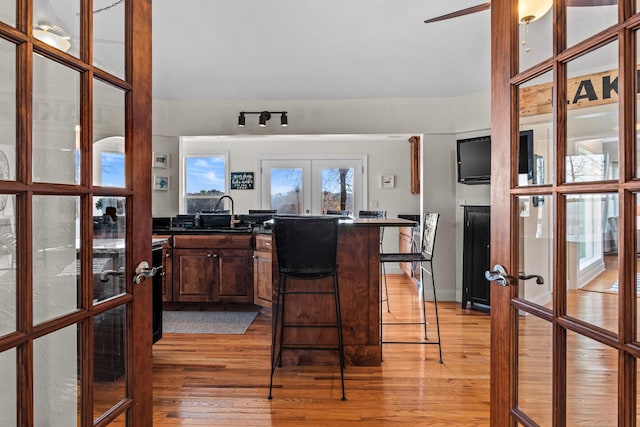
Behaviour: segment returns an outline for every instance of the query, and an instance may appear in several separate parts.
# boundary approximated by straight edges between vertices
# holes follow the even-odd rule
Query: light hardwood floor
[[[439,306],[442,337],[443,364],[438,363],[437,346],[386,344],[383,348],[384,361],[381,367],[347,367],[345,374],[347,401],[341,401],[339,367],[280,367],[275,374],[273,400],[267,400],[270,368],[270,335],[271,319],[268,314],[260,314],[244,335],[227,335],[167,334],[153,347],[154,391],[154,426],[384,426],[489,426],[489,357],[490,319],[487,314],[472,310],[463,310],[457,302],[440,302]],[[419,316],[415,284],[399,275],[388,275],[391,306],[391,317]],[[384,339],[407,339],[410,333],[420,334],[414,325],[412,332],[402,327],[387,327]],[[429,333],[434,333],[433,312],[429,311]]]

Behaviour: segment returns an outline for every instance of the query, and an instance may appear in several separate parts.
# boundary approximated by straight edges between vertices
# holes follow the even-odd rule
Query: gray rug
[[[213,334],[244,334],[257,315],[257,312],[215,311],[163,311],[163,333],[190,333]]]

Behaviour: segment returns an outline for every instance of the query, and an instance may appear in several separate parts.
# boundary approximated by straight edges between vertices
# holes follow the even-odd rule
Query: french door
[[[151,280],[133,281],[135,268],[141,260],[151,261],[150,181],[151,139],[151,9],[150,0],[123,0],[103,9],[94,1],[2,0],[0,7],[0,373],[3,383],[0,393],[0,426],[81,426],[104,425],[151,426]]]
[[[638,152],[638,30],[640,23],[636,0],[555,1],[539,19],[518,22],[519,4],[526,1],[495,0],[491,2],[492,40],[492,102],[491,293],[491,426],[566,426],[632,426],[638,424],[638,358],[640,354],[638,339],[638,216],[640,212],[640,166]],[[529,162],[530,173],[518,175],[519,131],[532,130],[534,137],[534,151]]]
[[[285,159],[260,159],[261,181],[261,209],[275,209],[282,214],[325,214],[329,212],[346,212],[350,215],[356,214],[366,206],[365,193],[365,178],[366,158],[360,156],[356,158],[324,158],[302,159],[289,158]]]

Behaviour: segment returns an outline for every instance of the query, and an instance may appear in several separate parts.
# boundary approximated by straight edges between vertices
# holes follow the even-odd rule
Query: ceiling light
[[[540,18],[546,14],[551,8],[553,4],[553,0],[519,0],[519,19],[521,23],[527,24],[536,20]]]
[[[70,37],[61,28],[56,25],[52,25],[45,23],[40,23],[33,31],[33,36],[41,41],[66,53],[71,48]]]
[[[266,111],[264,111],[260,113],[259,124],[260,127],[265,127],[268,120],[270,120],[271,116],[270,112]]]
[[[242,111],[239,113],[238,122],[238,127],[244,127],[246,123],[246,115],[259,115],[259,127],[265,127],[267,123],[271,118],[272,114],[280,114],[281,118],[280,122],[282,127],[288,127],[288,116],[286,111],[266,111],[259,111],[261,112]]]

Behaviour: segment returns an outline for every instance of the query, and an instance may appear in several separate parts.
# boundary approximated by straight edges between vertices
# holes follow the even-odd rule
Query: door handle
[[[157,267],[150,267],[147,261],[141,261],[136,268],[135,271],[136,274],[133,279],[134,283],[138,284],[142,282],[145,277],[151,277],[155,275],[157,271],[161,270],[162,268],[161,266]]]
[[[496,264],[491,271],[485,271],[485,276],[486,280],[496,283],[501,286],[508,286],[510,278],[507,274],[505,269],[501,264]]]
[[[99,277],[101,282],[108,282],[109,280],[109,276],[123,276],[124,274],[124,268],[120,269],[122,270],[105,270],[101,272],[100,273]]]
[[[544,280],[542,276],[533,274],[529,275],[521,274],[518,277],[518,279],[523,280],[527,280],[535,278],[536,280],[536,284],[540,285],[544,284]]]

